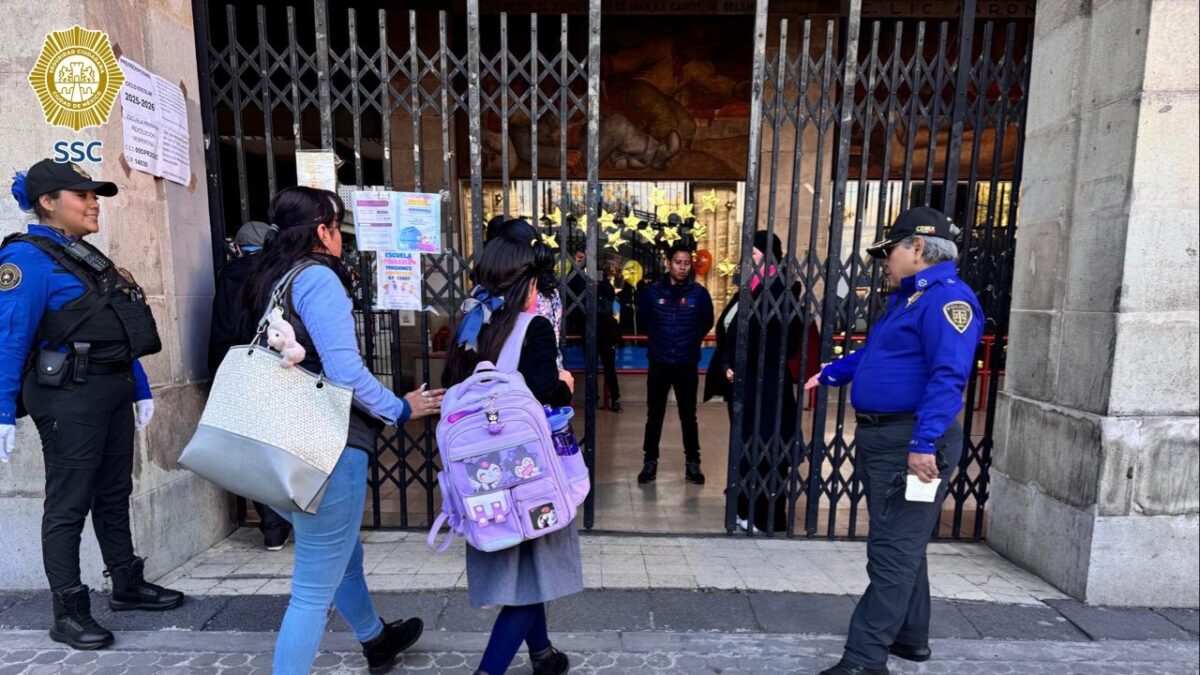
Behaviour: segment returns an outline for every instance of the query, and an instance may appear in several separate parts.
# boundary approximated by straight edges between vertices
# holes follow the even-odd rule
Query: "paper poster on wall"
[[[356,246],[361,251],[388,251],[396,248],[396,222],[397,218],[396,199],[398,193],[383,191],[353,191],[350,202],[354,221]]]
[[[123,150],[125,158],[132,168],[185,185],[189,184],[191,178],[187,113],[186,102],[179,85],[147,70],[139,64],[123,56],[118,60],[126,79],[121,90],[123,136]]]
[[[380,251],[377,255],[377,273],[375,301],[375,308],[382,310],[422,310],[422,274],[420,254],[415,252]]]
[[[336,155],[332,150],[295,150],[297,185],[333,191],[337,192]]]
[[[402,192],[397,194],[398,217],[396,233],[396,248],[424,253],[437,253],[441,251],[441,195],[436,193],[420,193]]]

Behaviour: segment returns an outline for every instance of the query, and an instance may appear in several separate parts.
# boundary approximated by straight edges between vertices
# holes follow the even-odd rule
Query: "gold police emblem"
[[[125,79],[107,37],[103,32],[88,30],[76,25],[68,29],[47,34],[39,57],[28,79],[40,101],[48,124],[70,128],[75,131],[107,122],[118,93]]]
[[[15,289],[20,283],[22,278],[22,274],[19,268],[15,265],[11,263],[6,263],[0,266],[0,291],[9,291]]]
[[[971,307],[968,303],[961,301],[954,301],[944,305],[943,310],[944,315],[948,321],[960,334],[965,333],[973,318],[973,311]]]

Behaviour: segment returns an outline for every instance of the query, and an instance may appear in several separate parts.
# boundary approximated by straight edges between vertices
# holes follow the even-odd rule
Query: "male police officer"
[[[694,280],[691,248],[678,241],[667,251],[668,275],[661,281],[647,285],[638,295],[637,306],[638,322],[647,335],[648,355],[647,396],[648,408],[643,447],[644,466],[638,477],[639,485],[656,481],[659,448],[668,395],[674,389],[682,431],[685,454],[685,481],[702,486],[706,480],[700,468],[700,448],[697,418],[697,397],[699,385],[698,366],[701,356],[701,341],[714,324],[714,312],[711,297],[706,289]]]
[[[888,308],[861,349],[824,367],[804,388],[845,385],[853,379],[852,403],[856,411],[856,469],[866,485],[870,525],[867,570],[871,582],[854,611],[842,660],[821,675],[886,675],[889,653],[913,661],[925,661],[932,655],[928,646],[930,607],[925,546],[937,521],[948,480],[962,453],[963,432],[957,418],[983,326],[983,317],[973,291],[956,275],[957,248],[952,240],[958,231],[949,218],[933,208],[921,207],[900,213],[885,239],[867,248],[870,255],[881,260],[893,292]],[[906,481],[909,473],[925,484],[940,479],[934,501],[911,501],[906,498]]]
[[[154,412],[149,383],[136,358],[162,349],[155,323],[142,291],[131,276],[83,239],[99,230],[100,197],[114,197],[118,188],[111,182],[95,181],[75,164],[60,164],[45,158],[14,179],[13,194],[22,210],[32,211],[38,220],[23,234],[8,236],[0,248],[0,460],[7,460],[20,398],[41,436],[46,480],[42,534],[43,564],[51,587],[54,616],[50,637],[78,649],[100,649],[112,643],[114,636],[91,617],[88,587],[81,583],[79,551],[81,533],[89,511],[113,590],[108,603],[112,610],[165,610],[180,606],[184,595],[144,581],[144,561],[135,555],[130,531],[129,500],[132,488],[134,430],[145,426]]]

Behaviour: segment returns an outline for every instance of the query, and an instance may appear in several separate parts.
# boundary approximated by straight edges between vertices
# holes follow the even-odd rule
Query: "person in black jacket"
[[[706,481],[700,467],[700,448],[696,409],[701,341],[713,325],[713,306],[708,290],[694,281],[691,248],[679,241],[668,250],[668,273],[661,281],[647,285],[637,300],[638,322],[647,336],[649,366],[647,378],[647,397],[648,409],[643,448],[644,466],[638,477],[639,484],[648,484],[656,479],[659,445],[669,392],[674,389],[683,436],[685,455],[685,480],[701,486]]]
[[[208,365],[210,373],[215,373],[230,348],[236,345],[247,344],[253,337],[255,319],[248,316],[242,301],[243,288],[253,273],[258,259],[257,255],[262,249],[268,235],[272,230],[269,224],[259,221],[248,221],[237,232],[234,239],[234,246],[238,256],[223,266],[216,280],[208,354]],[[254,506],[260,517],[260,527],[264,534],[264,545],[268,551],[277,551],[283,548],[292,529],[290,524],[269,507],[256,502]]]
[[[742,484],[737,502],[738,525],[744,529],[754,528],[765,531],[785,531],[787,515],[787,481],[791,466],[792,440],[795,435],[797,404],[794,380],[787,362],[799,334],[797,317],[789,321],[776,314],[788,311],[785,296],[789,291],[776,266],[783,260],[781,239],[765,230],[755,233],[752,255],[757,269],[750,281],[749,329],[745,349],[739,348],[738,335],[739,293],[733,295],[718,319],[716,331],[717,343],[706,377],[704,401],[720,395],[727,399],[732,424],[733,385],[738,353],[744,353],[742,437],[743,452],[748,452],[756,436],[765,449],[757,467],[743,455],[738,467]],[[764,328],[763,315],[769,316]],[[776,432],[780,441],[774,443]]]

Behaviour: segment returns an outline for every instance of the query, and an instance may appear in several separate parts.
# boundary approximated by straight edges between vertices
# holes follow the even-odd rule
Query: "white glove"
[[[140,430],[147,426],[154,414],[154,404],[153,399],[144,399],[135,402],[135,429]]]
[[[0,462],[8,463],[11,453],[15,450],[15,425],[9,424],[0,424]]]
[[[17,449],[17,426],[13,424],[0,424],[0,461],[7,463],[13,451]]]

